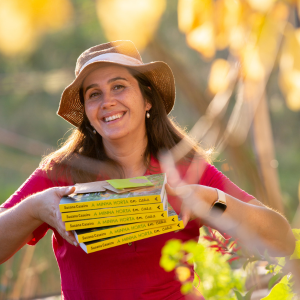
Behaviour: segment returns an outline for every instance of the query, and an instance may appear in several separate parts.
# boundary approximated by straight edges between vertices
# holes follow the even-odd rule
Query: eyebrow
[[[118,80],[122,80],[129,81],[125,78],[121,77],[116,77],[109,79],[107,82],[107,83],[111,83]],[[98,87],[98,84],[92,84],[90,85],[85,89],[84,93],[85,95],[87,91],[92,88],[97,87]]]

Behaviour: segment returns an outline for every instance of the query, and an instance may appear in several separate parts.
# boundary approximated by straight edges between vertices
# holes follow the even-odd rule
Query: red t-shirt
[[[176,233],[172,232],[123,245],[93,253],[87,254],[79,247],[75,247],[64,240],[55,229],[44,223],[33,232],[34,238],[27,244],[34,245],[45,235],[48,229],[53,229],[52,241],[53,249],[60,270],[62,298],[71,300],[78,299],[88,300],[92,299],[119,300],[135,299],[156,300],[160,299],[169,300],[185,299],[180,290],[180,284],[175,278],[175,272],[165,272],[159,265],[161,250],[167,240],[174,238],[184,241],[192,239],[197,240],[199,236],[199,229],[201,225],[199,220],[193,220],[182,230]],[[193,184],[197,183],[222,190],[240,200],[246,202],[254,198],[239,188],[213,166],[203,161],[199,161],[190,165],[182,164],[178,168],[181,177],[186,183]],[[43,170],[37,169],[28,179],[1,207],[10,208],[28,196],[55,186]],[[158,161],[152,156],[150,166],[145,175],[162,173]],[[182,203],[175,197],[168,196],[168,200],[178,214]],[[73,184],[62,179],[58,186],[71,185]]]

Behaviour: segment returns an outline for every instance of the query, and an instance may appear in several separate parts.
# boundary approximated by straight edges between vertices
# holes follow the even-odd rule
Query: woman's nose
[[[101,103],[101,109],[105,110],[116,105],[116,100],[112,94],[108,92],[107,93],[103,93],[103,97]]]

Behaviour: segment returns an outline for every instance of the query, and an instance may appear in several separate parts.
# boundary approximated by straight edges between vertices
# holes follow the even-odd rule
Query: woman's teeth
[[[116,115],[115,115],[105,118],[104,119],[105,122],[108,122],[122,117],[124,115],[121,113]]]

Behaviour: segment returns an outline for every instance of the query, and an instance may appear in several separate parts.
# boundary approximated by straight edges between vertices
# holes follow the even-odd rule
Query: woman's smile
[[[107,123],[109,122],[110,124],[114,122],[113,121],[119,120],[120,119],[124,116],[126,112],[122,113],[120,113],[114,114],[110,116],[103,117],[104,122]]]

